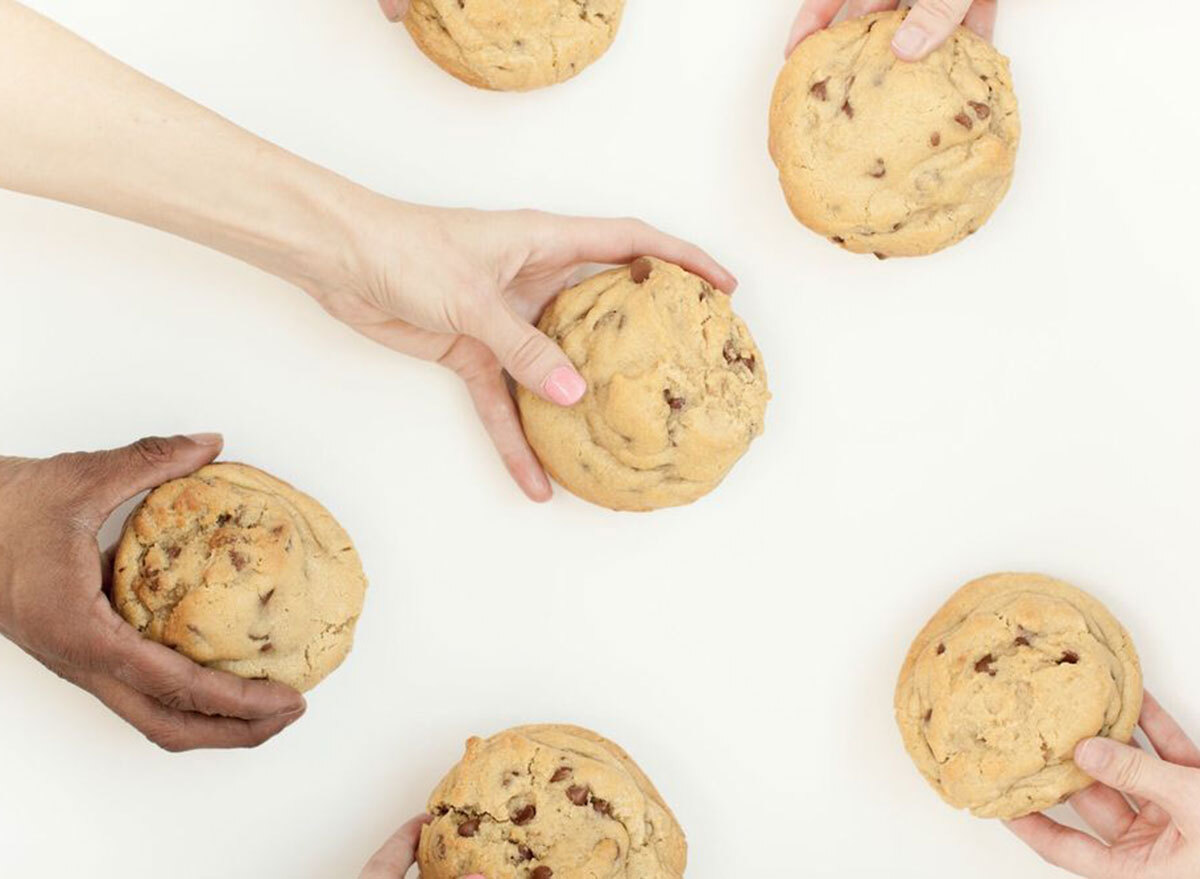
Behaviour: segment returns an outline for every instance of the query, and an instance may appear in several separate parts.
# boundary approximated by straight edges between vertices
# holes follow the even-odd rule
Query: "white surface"
[[[352,659],[313,694],[305,719],[258,752],[166,754],[9,644],[0,642],[0,875],[16,877],[350,877],[393,827],[416,811],[468,736],[527,721],[570,720],[597,728],[630,748],[675,808],[691,839],[690,879],[766,876],[1055,876],[998,826],[945,808],[908,763],[890,717],[893,680],[911,636],[955,586],[994,569],[1040,569],[1095,591],[1134,632],[1152,689],[1199,733],[1195,647],[1200,426],[1194,211],[1200,196],[1192,43],[1200,8],[1176,3],[1169,17],[1119,13],[1117,2],[1071,3],[1014,3],[1005,9],[998,40],[1012,58],[1026,129],[1015,187],[996,217],[973,239],[935,258],[883,262],[844,254],[791,221],[765,150],[766,109],[794,3],[762,0],[753,16],[716,0],[633,0],[612,53],[572,84],[524,96],[477,93],[440,73],[366,0],[213,0],[197,5],[126,0],[34,4],[142,70],[295,151],[396,196],[440,203],[639,215],[708,246],[742,278],[737,304],[764,350],[774,392],[766,434],[716,494],[689,508],[642,516],[610,514],[564,495],[538,508],[509,483],[455,379],[355,337],[286,285],[214,253],[120,221],[0,193],[0,452],[33,455],[122,444],[147,432],[224,430],[228,456],[261,464],[326,502],[356,539],[373,582]]]

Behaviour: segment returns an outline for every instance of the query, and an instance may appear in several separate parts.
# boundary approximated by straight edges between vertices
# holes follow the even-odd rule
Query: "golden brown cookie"
[[[1137,654],[1127,632],[1096,599],[1066,583],[1038,574],[996,574],[969,583],[952,596],[917,636],[904,663],[895,694],[896,717],[906,748],[917,766],[942,797],[956,808],[969,808],[976,816],[1010,819],[1050,807],[1092,782],[1072,761],[1075,746],[1085,738],[1101,735],[1128,743],[1139,718],[1142,699],[1142,679]]]
[[[599,274],[562,293],[540,319],[539,328],[558,343],[588,383],[587,395],[572,408],[558,407],[521,388],[518,401],[527,438],[546,469],[564,487],[586,500],[617,510],[647,510],[690,503],[715,488],[762,430],[769,395],[763,360],[746,326],[732,311],[729,296],[676,265],[644,257],[631,266]]]
[[[470,738],[465,755],[433,792],[427,807],[434,820],[423,829],[417,854],[422,879],[455,879],[478,872],[490,879],[679,879],[686,866],[686,841],[673,815],[647,777],[620,747],[592,732],[574,726],[542,725],[515,728],[486,739]]]
[[[495,90],[529,90],[561,82],[573,77],[604,54],[617,34],[625,0],[414,0],[404,22],[421,51],[448,72],[470,85]]]
[[[351,648],[355,625],[362,609],[366,584],[359,557],[345,531],[319,503],[272,476],[243,464],[217,463],[154,489],[129,518],[118,546],[114,566],[112,601],[120,614],[147,637],[171,647],[199,663],[250,678],[269,678],[303,691],[311,688],[340,664]]]
[[[987,220],[1009,189],[1020,136],[1020,123],[1007,60],[981,38],[961,26],[944,45],[919,62],[901,62],[891,50],[892,37],[907,13],[891,11],[849,20],[809,36],[795,50],[778,78],[770,116],[770,152],[779,170],[781,184],[793,213],[805,225],[848,250],[885,257],[929,254],[953,244],[977,230]]]

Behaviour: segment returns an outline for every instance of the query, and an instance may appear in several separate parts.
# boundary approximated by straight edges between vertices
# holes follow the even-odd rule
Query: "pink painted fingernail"
[[[907,24],[899,29],[893,39],[892,46],[896,54],[902,58],[910,60],[915,59],[921,56],[930,42],[930,35],[917,24]]]
[[[563,406],[570,406],[575,404],[583,397],[587,390],[587,385],[584,379],[576,370],[569,366],[560,366],[552,371],[543,383],[543,392],[554,402]]]

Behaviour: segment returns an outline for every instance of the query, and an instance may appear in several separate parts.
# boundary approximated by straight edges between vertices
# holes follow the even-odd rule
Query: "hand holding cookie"
[[[372,857],[360,873],[359,879],[405,879],[415,860],[415,854],[423,826],[429,822],[430,816],[422,815],[408,821],[397,830]],[[462,879],[486,879],[479,873]]]
[[[419,207],[369,195],[370,203],[358,212],[361,236],[355,268],[337,280],[309,290],[329,312],[364,335],[393,349],[449,367],[465,381],[480,417],[513,478],[531,499],[545,502],[551,495],[550,483],[525,438],[504,373],[542,399],[559,406],[571,406],[583,397],[587,384],[560,347],[532,325],[549,302],[566,287],[576,268],[589,263],[627,263],[646,254],[679,264],[727,293],[737,285],[734,277],[700,249],[633,219],[590,219],[556,216],[533,211],[487,212]]]
[[[296,691],[277,683],[244,680],[227,673],[203,668],[173,650],[143,638],[114,611],[104,593],[109,573],[97,543],[97,532],[115,508],[139,492],[192,472],[211,461],[222,448],[220,436],[201,435],[193,437],[149,438],[113,451],[66,454],[43,460],[0,457],[0,623],[0,632],[63,678],[87,690],[158,745],[172,752],[204,747],[253,747],[272,737],[302,714],[306,703]]]
[[[997,0],[917,0],[903,26],[897,31],[892,42],[893,51],[901,60],[912,61],[920,60],[947,41],[960,23],[988,41],[992,39],[997,11]],[[828,0],[804,0],[789,37],[785,54],[789,56],[801,41],[815,32],[828,26],[845,5],[848,17],[855,18],[871,13],[898,8],[900,0]]]
[[[1098,781],[1070,798],[1071,806],[1095,832],[1096,837],[1064,826],[1042,814],[1030,815],[1007,823],[1009,828],[1048,862],[1090,879],[1180,879],[1200,875],[1200,750],[1155,699],[1146,693],[1139,724],[1159,756],[1155,757],[1138,748],[1103,738],[1086,739],[1075,748],[1074,762]]]

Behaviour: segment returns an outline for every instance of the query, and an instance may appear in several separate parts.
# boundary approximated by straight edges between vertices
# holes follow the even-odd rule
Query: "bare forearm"
[[[360,188],[255,136],[132,69],[13,0],[0,1],[0,187],[75,204],[152,226],[213,247],[308,288],[313,275],[324,274],[348,252],[349,202],[364,196]]]

